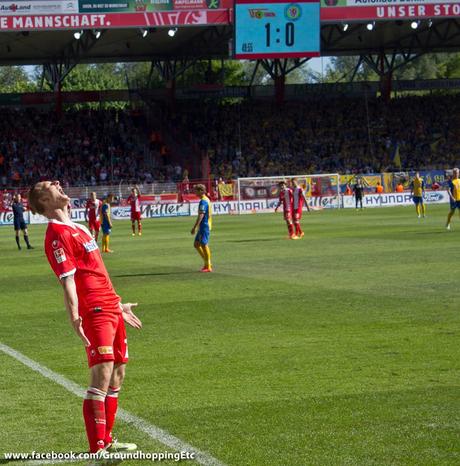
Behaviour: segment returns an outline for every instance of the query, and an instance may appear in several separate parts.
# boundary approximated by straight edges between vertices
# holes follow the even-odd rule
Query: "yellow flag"
[[[229,183],[230,184],[219,184],[218,187],[221,197],[229,197],[233,196],[233,184]]]

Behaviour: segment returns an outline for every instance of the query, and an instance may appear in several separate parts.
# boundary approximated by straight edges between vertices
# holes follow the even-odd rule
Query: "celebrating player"
[[[275,213],[282,204],[283,206],[283,210],[284,218],[286,222],[290,239],[295,240],[299,237],[294,233],[294,227],[292,219],[293,201],[293,193],[291,189],[287,186],[286,182],[283,181],[279,183],[279,189],[280,191],[279,196],[279,200],[275,208]]]
[[[301,186],[299,186],[297,178],[292,178],[291,181],[293,201],[293,218],[295,230],[295,235],[301,238],[305,235],[301,228],[300,221],[302,217],[303,207],[304,203],[309,213],[310,211],[309,204],[304,191]]]
[[[102,241],[102,252],[109,253],[115,252],[109,248],[110,240],[110,235],[112,227],[111,214],[111,204],[113,201],[113,194],[108,194],[101,207],[102,225],[103,236]]]
[[[14,219],[13,219],[15,234],[15,239],[17,244],[18,250],[22,250],[20,243],[20,230],[22,230],[24,239],[28,249],[33,249],[29,242],[28,232],[26,224],[24,218],[24,206],[22,202],[21,194],[18,193],[14,196],[12,206],[13,215]]]
[[[411,184],[411,193],[415,207],[418,218],[421,218],[421,213],[425,219],[425,213],[426,211],[423,198],[425,191],[425,182],[420,176],[419,172],[416,172],[415,176]]]
[[[90,450],[92,452],[120,450],[132,450],[137,448],[135,444],[113,444],[112,431],[117,410],[119,391],[125,375],[125,366],[128,360],[128,349],[124,322],[139,330],[142,325],[131,309],[138,304],[127,303],[122,305],[120,298],[115,292],[95,241],[86,227],[72,222],[66,209],[70,199],[63,191],[58,181],[44,181],[34,185],[29,194],[29,202],[32,212],[42,214],[48,218],[49,222],[45,238],[45,250],[50,266],[59,279],[63,289],[65,306],[73,328],[85,345],[90,373],[90,384],[83,403],[83,413]]]
[[[136,185],[136,187],[132,188],[131,193],[127,200],[131,207],[131,212],[132,232],[132,236],[135,236],[135,223],[137,220],[138,228],[138,235],[141,236],[142,234],[141,211],[140,202],[140,198],[141,198],[139,189]]]
[[[455,167],[452,172],[452,179],[448,183],[449,188],[448,191],[450,199],[450,211],[447,218],[446,229],[449,230],[451,229],[450,223],[456,209],[459,209],[460,213],[460,188],[459,169]]]
[[[98,241],[98,237],[100,229],[100,223],[99,219],[101,207],[101,201],[97,197],[96,192],[92,192],[90,196],[86,203],[85,218],[88,224],[88,229],[95,239],[96,243]]]
[[[211,253],[208,243],[209,243],[210,232],[212,228],[212,212],[211,201],[206,195],[206,190],[205,186],[201,184],[196,184],[194,188],[196,194],[200,199],[198,210],[198,215],[195,223],[191,231],[192,236],[198,228],[198,232],[195,237],[194,246],[204,261],[204,265],[200,272],[208,273],[212,272]]]

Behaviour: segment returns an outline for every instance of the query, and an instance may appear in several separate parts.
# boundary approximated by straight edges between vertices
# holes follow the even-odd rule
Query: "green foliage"
[[[108,63],[104,64],[85,65],[87,64],[78,65],[72,70],[63,82],[62,90],[67,91],[99,90],[116,89],[121,89],[126,88],[126,82],[121,67],[117,64]]]
[[[326,68],[326,71],[323,82],[331,83],[340,82],[346,82],[350,80],[359,62],[359,57],[355,56],[341,56],[337,57],[332,57]],[[354,79],[356,81],[374,81],[378,79],[377,74],[365,63],[362,62],[356,73]]]
[[[0,66],[0,93],[15,93],[32,92],[37,89],[37,84],[27,73],[24,67],[20,66]]]

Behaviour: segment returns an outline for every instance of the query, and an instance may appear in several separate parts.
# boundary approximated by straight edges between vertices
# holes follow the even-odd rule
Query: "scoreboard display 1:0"
[[[296,2],[277,1],[259,2],[255,0],[236,0],[234,12],[234,58],[240,59],[280,58],[320,56],[320,5],[318,1],[301,0]]]
[[[285,26],[285,45],[289,47],[294,46],[295,38],[295,26],[293,22],[288,22]],[[266,34],[266,45],[268,49],[271,45],[271,30],[272,26],[269,22],[265,24]],[[276,33],[280,33],[280,28],[276,28]],[[280,39],[276,39],[277,43],[279,43]]]

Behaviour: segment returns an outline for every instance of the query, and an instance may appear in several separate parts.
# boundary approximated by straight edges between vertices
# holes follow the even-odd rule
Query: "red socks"
[[[288,228],[289,236],[293,236],[294,233],[294,229],[293,224],[288,224]]]
[[[135,233],[135,224],[136,223],[132,222],[132,231],[134,235]]]
[[[112,431],[116,416],[117,409],[118,405],[118,395],[121,388],[109,387],[105,401],[106,428],[105,431],[105,443],[106,445],[112,442]]]
[[[89,387],[87,391],[83,404],[83,413],[90,450],[91,453],[94,453],[105,446],[106,427],[106,412],[105,403],[106,393],[103,391],[93,387]]]
[[[295,223],[295,227],[296,235],[299,236],[303,233],[302,232],[301,228],[300,223]]]

